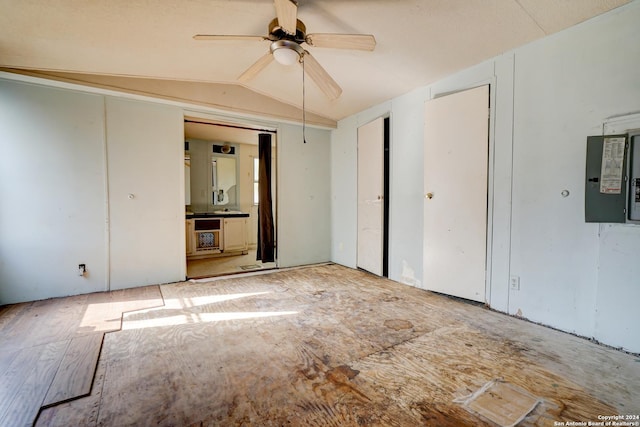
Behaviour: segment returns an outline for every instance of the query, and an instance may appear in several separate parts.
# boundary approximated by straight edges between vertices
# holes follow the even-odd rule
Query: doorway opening
[[[276,130],[258,127],[204,120],[200,118],[185,117],[185,191],[186,275],[188,279],[203,278],[277,268],[275,228],[276,208]]]
[[[390,191],[390,120],[388,116],[384,120],[384,141],[383,145],[384,153],[384,166],[383,177],[384,181],[383,192],[383,263],[383,270],[382,277],[389,277],[389,233]]]

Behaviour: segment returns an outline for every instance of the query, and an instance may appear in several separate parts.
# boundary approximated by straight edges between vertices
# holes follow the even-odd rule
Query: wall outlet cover
[[[510,289],[513,290],[519,290],[520,288],[520,280],[519,276],[511,276],[510,279]]]

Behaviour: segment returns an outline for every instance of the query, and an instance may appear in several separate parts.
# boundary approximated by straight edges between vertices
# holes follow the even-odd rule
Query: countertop
[[[250,217],[249,213],[247,213],[236,211],[232,211],[224,212],[220,211],[218,212],[186,212],[185,215],[186,219],[201,218],[214,218],[219,217],[217,218],[240,217]]]

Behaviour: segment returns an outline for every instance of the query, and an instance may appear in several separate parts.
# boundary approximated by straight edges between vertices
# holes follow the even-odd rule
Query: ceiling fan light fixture
[[[289,40],[278,40],[271,43],[270,50],[275,60],[282,65],[292,65],[300,61],[300,59],[304,53],[304,49],[297,43]]]

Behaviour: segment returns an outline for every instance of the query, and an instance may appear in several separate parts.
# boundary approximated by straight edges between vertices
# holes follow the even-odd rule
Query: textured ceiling
[[[268,42],[228,42],[192,40],[194,34],[225,34],[266,35],[268,22],[276,15],[272,0],[122,0],[100,1],[64,0],[0,0],[0,67],[61,72],[56,77],[146,93],[155,93],[172,98],[190,99],[196,96],[184,88],[189,82],[200,84],[195,102],[225,109],[299,120],[302,101],[302,73],[299,66],[286,67],[273,62],[254,79],[240,87],[236,77],[268,50]],[[309,79],[306,85],[306,106],[316,122],[327,124],[407,92],[501,53],[573,25],[628,2],[622,0],[299,0],[298,18],[306,24],[308,32],[369,33],[376,37],[377,45],[373,52],[307,47],[343,89],[342,97],[330,102]],[[242,96],[242,102],[233,99],[236,93]],[[215,84],[208,91],[202,83]]]

